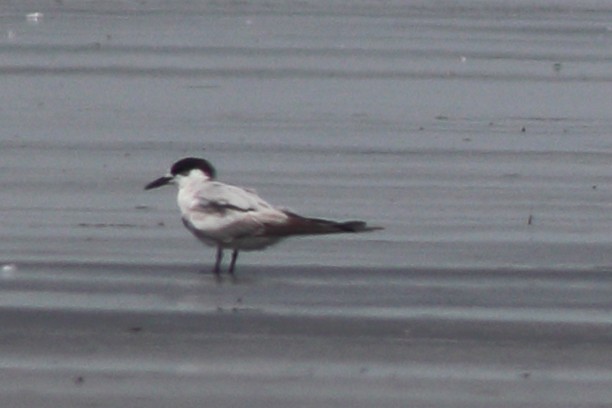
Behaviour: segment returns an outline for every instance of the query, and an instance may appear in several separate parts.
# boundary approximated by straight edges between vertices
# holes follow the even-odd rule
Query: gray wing
[[[249,190],[234,186],[218,182],[208,183],[206,187],[199,191],[197,195],[198,203],[198,208],[205,211],[217,212],[234,211],[241,212],[258,211],[273,208],[269,203],[259,197],[253,190]]]
[[[190,222],[197,228],[222,241],[229,241],[240,237],[261,235],[264,231],[264,225],[284,223],[288,216],[282,211],[277,209],[259,197],[254,191],[218,182],[209,183],[196,193],[197,203],[189,217]]]

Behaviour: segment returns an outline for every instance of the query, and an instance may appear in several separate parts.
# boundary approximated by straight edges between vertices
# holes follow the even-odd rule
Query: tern
[[[206,159],[188,157],[178,161],[171,166],[170,172],[146,185],[144,190],[148,190],[171,184],[178,186],[177,202],[180,209],[184,226],[203,243],[216,248],[216,260],[213,270],[214,275],[220,275],[224,249],[233,250],[228,273],[233,275],[239,251],[251,251],[264,249],[290,236],[342,233],[354,233],[378,230],[383,228],[368,226],[364,221],[350,221],[340,222],[323,219],[304,217],[288,210],[273,206],[258,196],[256,191],[216,181],[216,170]]]

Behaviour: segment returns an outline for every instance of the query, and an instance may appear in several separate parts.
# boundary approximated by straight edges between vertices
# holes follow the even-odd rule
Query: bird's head
[[[216,172],[213,166],[206,160],[199,158],[188,157],[180,160],[173,164],[168,174],[153,181],[145,186],[145,190],[148,190],[156,188],[169,184],[176,184],[180,185],[182,180],[189,178],[198,178],[204,180],[215,180]]]

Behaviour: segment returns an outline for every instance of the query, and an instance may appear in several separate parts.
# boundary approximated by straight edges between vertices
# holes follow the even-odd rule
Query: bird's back
[[[277,209],[258,196],[254,191],[215,181],[209,181],[192,187],[188,186],[180,190],[178,199],[185,225],[199,238],[209,245],[213,243],[230,247],[240,241],[250,238],[263,238],[266,225],[276,225],[284,223],[288,218],[287,214],[281,210]],[[260,242],[251,246],[261,246],[265,242]]]

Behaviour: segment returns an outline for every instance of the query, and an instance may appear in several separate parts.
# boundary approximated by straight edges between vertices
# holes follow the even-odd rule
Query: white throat
[[[207,182],[211,181],[210,177],[199,169],[193,169],[186,176],[180,175],[175,176],[175,182],[179,189],[177,197],[177,202],[182,213],[184,214],[198,206],[198,194],[202,189],[202,188]]]

